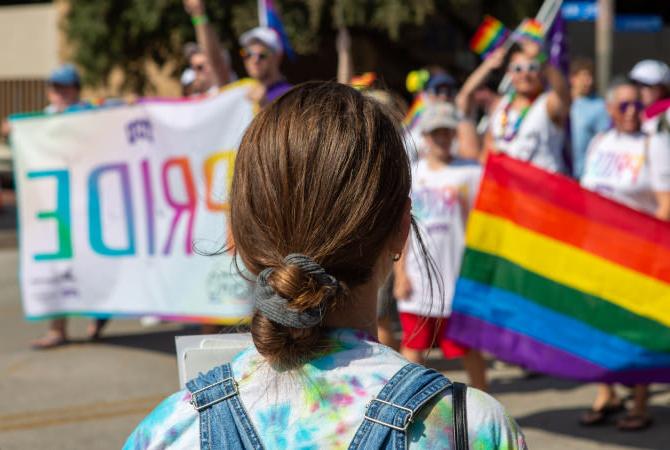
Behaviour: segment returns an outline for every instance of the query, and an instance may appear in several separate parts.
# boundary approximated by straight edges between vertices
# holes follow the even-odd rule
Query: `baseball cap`
[[[453,77],[445,73],[441,73],[430,77],[430,78],[426,86],[426,90],[436,90],[440,86],[446,85],[452,87],[456,87],[456,82]]]
[[[429,133],[435,130],[443,128],[446,129],[456,129],[458,124],[458,120],[455,107],[450,103],[442,102],[429,105],[421,116],[420,125],[422,133]]]
[[[275,53],[283,53],[283,48],[280,37],[274,29],[267,27],[256,27],[242,34],[239,40],[241,46],[246,47],[256,41],[258,41],[266,46]]]
[[[50,75],[48,79],[48,83],[61,85],[68,86],[80,86],[80,77],[78,72],[74,65],[70,64],[64,64],[53,71]]]
[[[651,86],[656,85],[670,85],[670,69],[667,64],[657,60],[648,59],[638,62],[629,73],[629,77],[636,82]]]

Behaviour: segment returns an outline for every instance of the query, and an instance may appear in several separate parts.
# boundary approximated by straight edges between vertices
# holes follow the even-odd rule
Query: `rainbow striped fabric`
[[[538,42],[542,43],[544,41],[545,33],[544,27],[542,23],[535,19],[529,18],[525,18],[516,31],[514,36],[515,40],[524,39],[529,39]]]
[[[422,94],[418,94],[415,98],[405,116],[403,120],[403,125],[409,129],[413,129],[417,125],[421,115],[426,109],[426,102]]]
[[[522,162],[495,154],[489,158],[477,202],[469,220],[462,270],[455,294],[449,336],[472,347],[485,350],[504,360],[544,373],[579,380],[632,383],[639,382],[670,382],[670,224],[631,209],[584,189],[568,178],[548,173]]]
[[[275,30],[278,34],[281,40],[284,52],[290,60],[295,60],[295,53],[291,45],[280,16],[274,4],[274,0],[258,0],[259,22],[261,26],[267,26]]]
[[[482,57],[485,58],[494,50],[502,45],[510,34],[509,30],[505,27],[501,21],[487,14],[470,42],[470,49]]]

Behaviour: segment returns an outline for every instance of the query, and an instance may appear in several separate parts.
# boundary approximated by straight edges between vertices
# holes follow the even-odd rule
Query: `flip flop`
[[[616,405],[607,405],[602,408],[597,410],[593,409],[588,410],[583,413],[578,422],[583,426],[592,426],[604,424],[609,420],[611,416],[623,411],[624,407],[623,402]]]
[[[650,427],[654,421],[651,417],[637,414],[629,414],[622,418],[617,421],[617,428],[622,431],[640,431]]]
[[[31,342],[31,348],[35,350],[45,350],[52,349],[57,347],[62,346],[68,343],[68,341],[66,337],[54,335],[47,335]]]

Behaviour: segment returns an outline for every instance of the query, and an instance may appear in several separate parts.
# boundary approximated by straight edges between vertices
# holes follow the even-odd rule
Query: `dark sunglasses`
[[[638,101],[623,101],[618,103],[618,106],[619,110],[622,114],[626,112],[631,106],[635,109],[635,112],[639,112],[643,109],[643,105],[642,102]]]
[[[205,67],[204,64],[200,64],[196,65],[193,65],[192,68],[194,71],[199,72],[203,71]]]
[[[531,61],[525,64],[521,63],[515,63],[510,65],[509,68],[510,72],[518,74],[523,72],[532,73],[538,73],[541,68],[541,64],[536,61]]]
[[[241,57],[245,60],[255,57],[256,57],[260,60],[264,60],[268,58],[270,55],[269,53],[265,51],[255,52],[245,49],[241,49],[240,52]]]
[[[449,85],[443,84],[445,85],[440,85],[435,87],[430,91],[435,95],[441,95],[452,96],[454,93],[454,88],[453,88]]]

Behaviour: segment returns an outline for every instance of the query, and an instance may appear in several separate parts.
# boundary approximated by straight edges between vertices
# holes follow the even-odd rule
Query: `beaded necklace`
[[[502,112],[501,122],[502,128],[502,137],[504,141],[509,142],[515,138],[520,128],[521,124],[531,107],[535,99],[534,97],[531,101],[530,104],[521,109],[520,113],[512,127],[511,132],[508,130],[509,118],[509,113],[516,96],[516,93],[512,93],[508,102]]]

